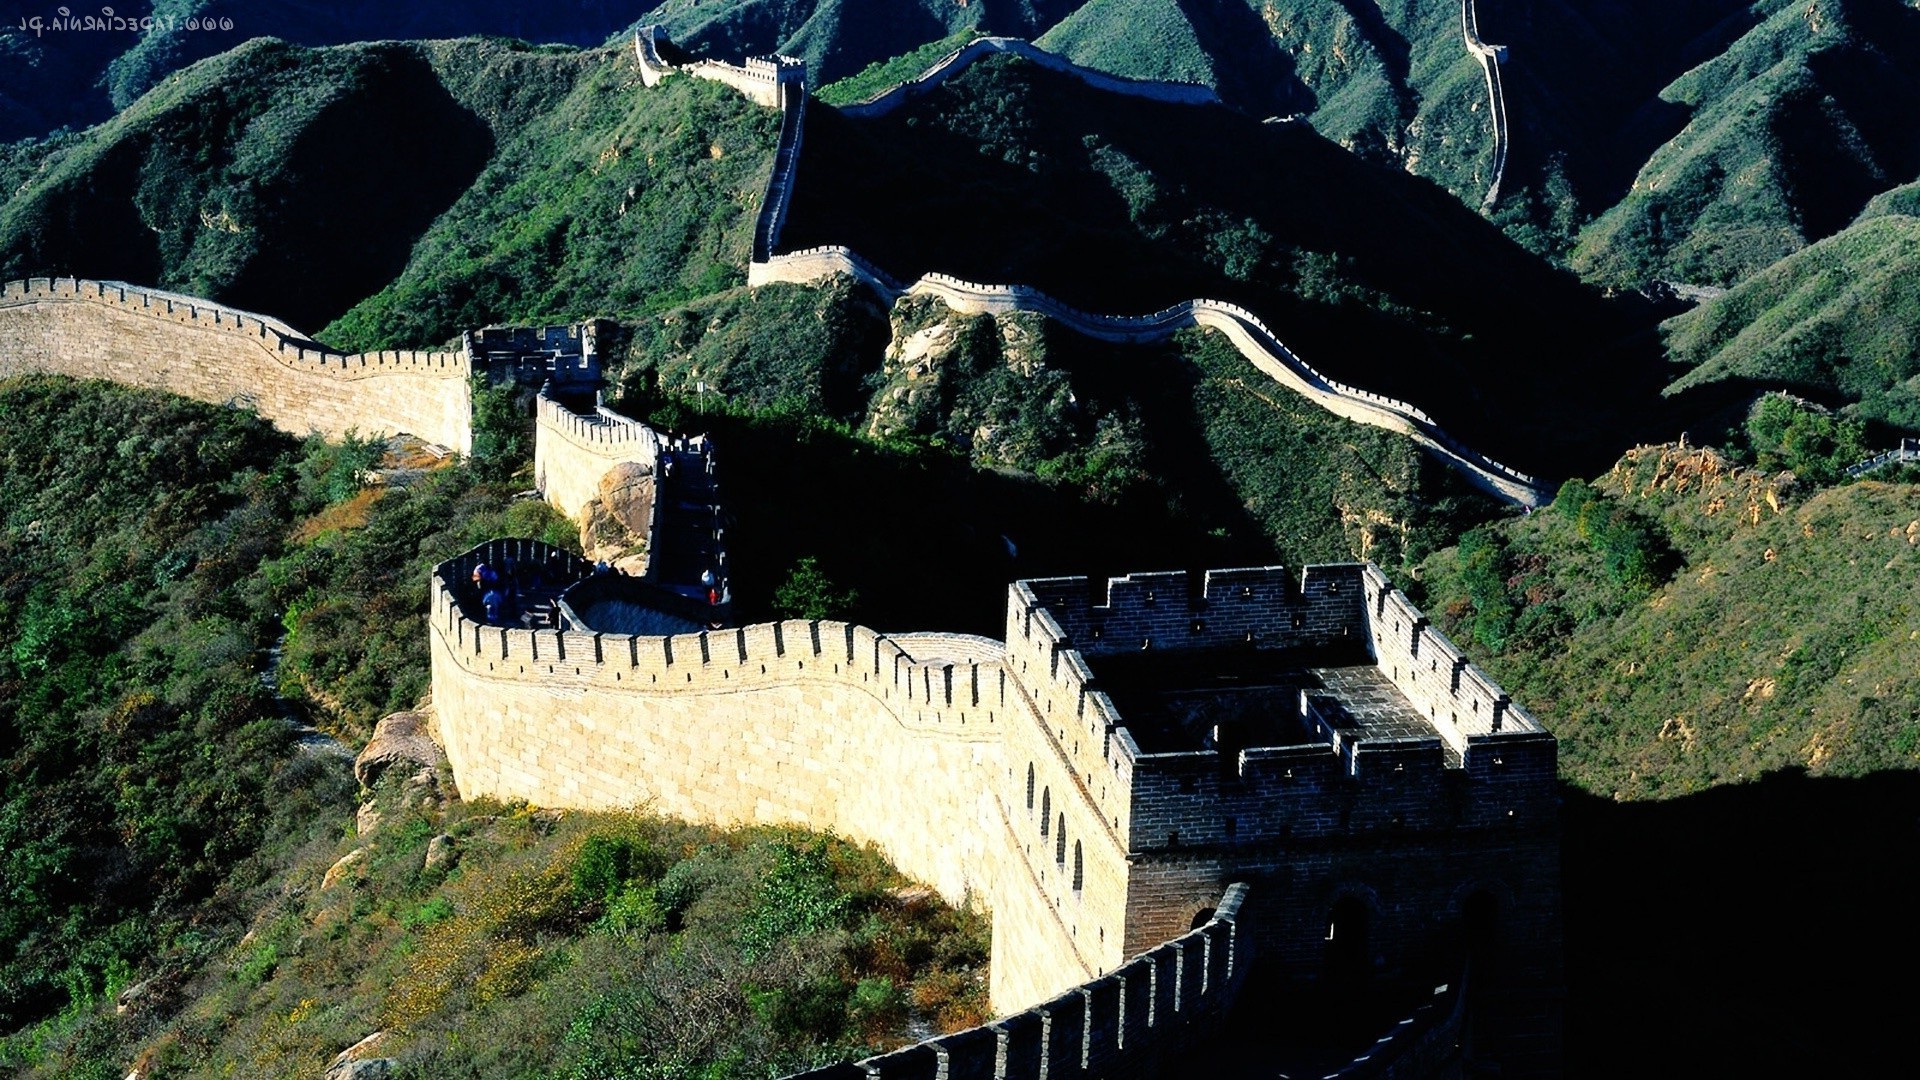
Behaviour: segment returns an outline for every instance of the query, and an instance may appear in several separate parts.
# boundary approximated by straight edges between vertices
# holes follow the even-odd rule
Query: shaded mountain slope
[[[488,43],[425,45],[391,43],[312,50],[259,39],[178,74],[116,118],[79,136],[13,149],[3,170],[10,195],[0,207],[0,275],[73,274],[154,284],[277,315],[304,329],[322,325],[400,272],[416,238],[480,172],[501,135],[561,94],[584,67],[577,57],[544,57]]]
[[[153,17],[154,29],[133,33],[120,23],[105,31],[84,29],[84,19],[101,17],[100,8],[74,8],[73,20],[60,20],[55,6],[9,13],[9,19],[40,19],[38,32],[10,23],[0,34],[0,141],[37,136],[61,127],[79,128],[102,121],[130,105],[170,73],[259,37],[274,37],[309,46],[384,40],[447,38],[483,34],[584,46],[598,44],[637,18],[658,0],[561,0],[533,5],[504,0],[396,4],[366,0],[154,0],[118,6],[120,19]]]
[[[1551,472],[1584,454],[1611,460],[1619,444],[1602,448],[1651,398],[1657,370],[1607,350],[1630,326],[1594,296],[1527,253],[1432,184],[1362,161],[1298,124],[1261,124],[1231,110],[1164,105],[1100,92],[1031,64],[1002,58],[982,62],[896,114],[857,122],[820,107],[811,115],[785,245],[847,244],[903,280],[937,269],[971,281],[1034,284],[1085,311],[1142,314],[1194,296],[1237,301],[1254,309],[1301,355],[1333,377],[1416,403],[1459,437],[1502,460]],[[1613,375],[1573,403],[1559,378],[1568,363],[1600,363],[1605,355]],[[1551,370],[1538,363],[1542,342],[1551,340],[1562,360]]]
[[[1692,369],[1669,388],[1674,393],[1729,384],[1782,388],[1836,404],[1850,404],[1853,413],[1910,432],[1920,431],[1920,272],[1920,218],[1891,213],[1867,219],[1752,276],[1731,291],[1663,324],[1669,354]]]
[[[1647,159],[1629,192],[1582,234],[1573,262],[1587,278],[1631,285],[1660,277],[1705,284],[1728,284],[1846,226],[1876,194],[1920,175],[1920,132],[1910,120],[1920,101],[1920,14],[1895,0],[1821,0],[1812,4],[1774,2],[1755,6],[1765,19],[1709,60],[1662,90],[1659,100],[1682,110],[1688,124]]]

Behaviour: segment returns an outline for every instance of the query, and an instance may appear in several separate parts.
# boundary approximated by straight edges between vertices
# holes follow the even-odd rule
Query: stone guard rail
[[[771,257],[750,267],[749,284],[757,286],[775,282],[807,283],[836,274],[846,274],[868,286],[889,303],[903,296],[935,296],[959,312],[993,314],[1024,312],[1045,315],[1082,334],[1102,340],[1124,343],[1162,342],[1183,328],[1196,325],[1220,330],[1249,361],[1274,380],[1340,417],[1407,435],[1457,469],[1485,491],[1530,509],[1551,502],[1552,492],[1536,478],[1482,455],[1456,440],[1423,411],[1411,404],[1344,384],[1321,373],[1292,352],[1250,310],[1226,302],[1196,298],[1144,316],[1108,316],[1079,311],[1030,286],[976,284],[933,272],[906,286],[844,246],[823,246]]]
[[[1211,919],[1201,927],[1139,955],[1113,971],[1032,1008],[985,1024],[854,1063],[830,1066],[794,1075],[788,1080],[1031,1080],[1079,1080],[1157,1075],[1170,1057],[1207,1033],[1233,1006],[1250,961],[1251,933],[1240,925],[1249,886],[1238,882],[1228,887]]]
[[[152,387],[219,404],[243,404],[296,435],[315,429],[336,438],[355,426],[368,433],[404,431],[465,453],[471,450],[470,363],[459,351],[387,351],[347,354],[331,350],[274,319],[198,299],[114,281],[36,277],[0,285],[0,375],[44,371]]]

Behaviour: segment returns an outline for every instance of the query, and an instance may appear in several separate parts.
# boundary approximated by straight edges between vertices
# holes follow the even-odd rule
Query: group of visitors
[[[549,579],[547,571],[537,560],[523,561],[507,556],[498,567],[486,562],[479,562],[472,571],[471,582],[479,596],[485,623],[492,625],[518,625],[521,619],[523,600],[543,589]],[[554,567],[558,583],[565,584],[569,577],[563,568]],[[565,557],[559,551],[551,556],[556,559]]]

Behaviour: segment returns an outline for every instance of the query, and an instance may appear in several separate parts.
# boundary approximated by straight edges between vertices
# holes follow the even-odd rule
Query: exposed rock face
[[[445,833],[433,837],[429,842],[425,854],[424,869],[431,870],[444,866],[449,869],[458,861],[459,851],[453,838]]]
[[[379,1080],[396,1075],[396,1064],[392,1059],[371,1057],[390,1037],[387,1031],[376,1031],[336,1056],[325,1071],[323,1080]]]
[[[355,865],[364,860],[367,854],[367,848],[356,848],[335,862],[324,875],[321,887],[323,891],[331,888],[350,873]]]
[[[359,807],[356,816],[356,836],[364,837],[376,830],[382,819],[382,815],[374,802],[369,801]]]
[[[384,717],[377,725],[373,737],[355,760],[355,776],[363,786],[372,786],[388,767],[402,763],[431,770],[436,769],[444,762],[444,754],[429,735],[425,715],[418,712],[401,712]]]
[[[591,561],[605,561],[621,571],[638,576],[646,572],[657,482],[650,468],[638,463],[628,462],[616,466],[601,477],[598,496],[582,509],[581,541],[585,557]]]

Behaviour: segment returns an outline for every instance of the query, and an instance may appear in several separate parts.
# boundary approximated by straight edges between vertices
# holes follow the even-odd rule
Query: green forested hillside
[[[1747,384],[1788,390],[1847,407],[1850,414],[1907,432],[1920,431],[1920,290],[1920,220],[1897,213],[1869,218],[1760,272],[1730,291],[1664,324],[1670,356],[1691,369],[1671,386],[1670,393]]]
[[[262,39],[174,76],[123,114],[83,135],[9,148],[5,204],[0,204],[0,277],[68,272],[159,285],[275,314],[306,330],[324,324],[404,267],[415,236],[459,194],[487,162],[496,139],[543,107],[580,72],[578,57],[538,58],[471,41],[472,57],[424,46],[391,44],[308,50]]]
[[[1668,446],[1637,449],[1591,486],[1572,481],[1550,509],[1476,531],[1428,563],[1421,578],[1425,607],[1507,690],[1550,723],[1561,742],[1563,776],[1583,790],[1609,798],[1668,798],[1797,766],[1821,775],[1849,776],[1920,766],[1920,671],[1912,664],[1920,634],[1920,491],[1910,483],[1868,482],[1821,489],[1787,475],[1735,466],[1717,452]]]
[[[11,195],[0,207],[0,275],[73,274],[153,284],[271,314],[346,349],[433,345],[490,322],[619,313],[718,289],[741,281],[778,118],[716,84],[676,79],[655,92],[640,93],[629,51],[548,51],[470,38],[464,41],[306,49],[260,40],[176,74],[113,121],[80,135],[0,149],[0,176]]]
[[[1755,5],[1756,24],[1719,54],[1665,87],[1659,100],[1683,108],[1688,124],[1646,161],[1629,192],[1583,233],[1573,262],[1589,277],[1617,285],[1663,278],[1713,285],[1736,281],[1845,226],[1878,193],[1920,175],[1920,138],[1908,119],[1920,100],[1920,13],[1895,0],[1828,0],[1810,5],[1780,1]]]
[[[416,346],[445,341],[468,328],[502,322],[558,321],[649,310],[744,283],[754,223],[770,170],[779,117],[717,83],[679,77],[644,91],[631,65],[630,49],[581,54],[586,72],[567,94],[502,142],[472,184],[417,239],[403,271],[324,330],[320,337],[341,348]]]
[[[451,38],[482,34],[583,46],[600,44],[659,0],[563,0],[535,5],[499,0],[394,4],[370,0],[154,0],[116,6],[27,8],[12,13],[0,41],[0,141],[37,137],[64,127],[76,130],[105,120],[129,106],[173,72],[263,36],[307,46],[386,40]],[[131,22],[152,19],[137,31]]]
[[[114,1080],[124,1075],[310,1077],[371,1032],[387,1032],[377,1052],[413,1075],[605,1076],[643,1057],[668,1075],[747,1076],[800,1069],[902,1042],[909,1031],[967,1026],[984,1015],[985,921],[910,886],[870,851],[788,830],[712,830],[633,814],[564,815],[453,799],[450,775],[395,769],[358,789],[347,749],[297,724],[311,719],[357,747],[378,715],[414,705],[426,689],[425,579],[430,565],[487,538],[515,534],[574,544],[573,529],[539,501],[513,501],[514,478],[487,483],[473,464],[450,465],[391,489],[364,488],[367,468],[388,464],[379,444],[296,442],[246,413],[113,386],[37,378],[0,381],[0,948],[0,1069],[9,1075]]]

